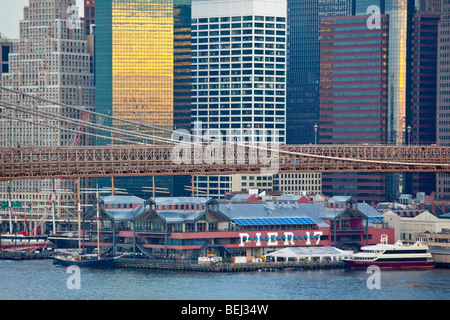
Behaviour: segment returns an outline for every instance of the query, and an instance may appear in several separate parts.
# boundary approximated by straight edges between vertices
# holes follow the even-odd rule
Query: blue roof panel
[[[239,225],[284,225],[305,224],[315,224],[315,223],[312,219],[308,218],[260,218],[258,219],[234,219],[234,222],[238,224]]]

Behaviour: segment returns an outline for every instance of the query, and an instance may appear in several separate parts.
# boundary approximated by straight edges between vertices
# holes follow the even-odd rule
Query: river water
[[[362,271],[354,271],[345,269],[268,272],[217,273],[184,272],[134,269],[81,269],[79,274],[68,272],[67,267],[53,265],[52,260],[10,261],[0,259],[0,300],[182,300],[283,300],[422,300],[448,300],[450,296],[450,269],[380,271],[376,276]]]

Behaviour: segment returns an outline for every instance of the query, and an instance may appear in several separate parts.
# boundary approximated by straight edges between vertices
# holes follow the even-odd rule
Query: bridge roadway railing
[[[114,145],[108,146],[59,147],[34,147],[0,148],[0,180],[112,176],[188,175],[201,174],[274,173],[301,172],[450,172],[450,147],[434,146],[358,145],[288,145],[261,147],[236,145],[210,146],[195,146],[182,148],[171,145]]]

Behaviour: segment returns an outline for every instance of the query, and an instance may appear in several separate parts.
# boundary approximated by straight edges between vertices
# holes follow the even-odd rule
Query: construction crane
[[[38,235],[35,233],[37,232],[32,232],[31,229],[31,222],[28,221],[25,215],[20,215],[24,220],[24,231],[18,233],[21,234],[24,236]]]

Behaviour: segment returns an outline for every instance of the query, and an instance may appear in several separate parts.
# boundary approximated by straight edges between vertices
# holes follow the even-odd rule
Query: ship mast
[[[77,187],[77,202],[78,220],[78,242],[79,254],[81,254],[81,209],[80,190],[80,178],[78,178]]]
[[[96,193],[97,199],[97,236],[97,243],[98,257],[99,261],[101,257],[100,246],[100,231],[99,233],[100,227],[100,212],[99,203],[99,199],[98,184],[97,187],[97,195]]]

